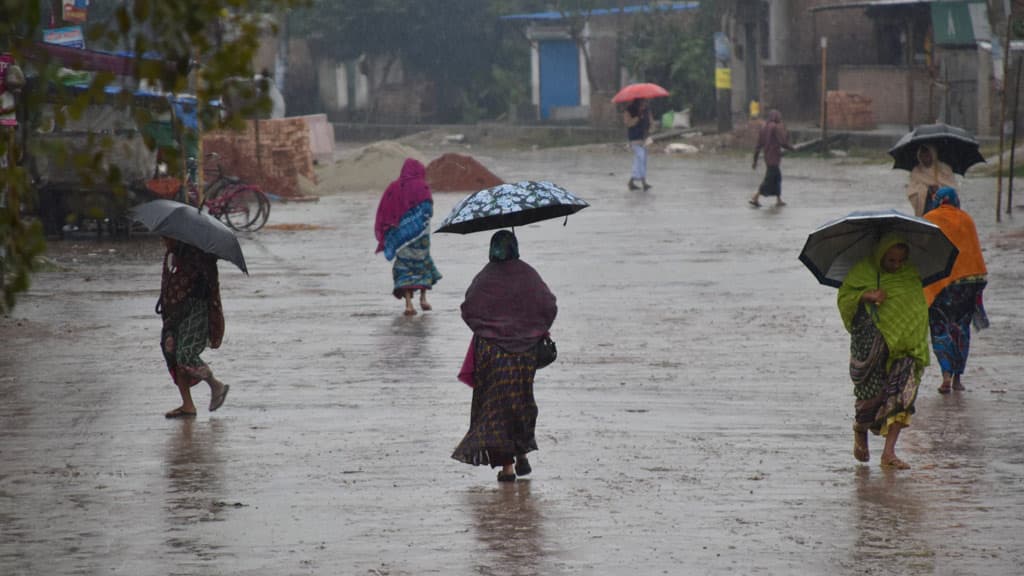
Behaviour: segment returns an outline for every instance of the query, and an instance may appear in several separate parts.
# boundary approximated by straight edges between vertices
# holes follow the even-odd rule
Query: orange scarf
[[[972,276],[985,275],[987,271],[974,222],[968,213],[950,204],[944,204],[924,214],[924,218],[939,226],[942,231],[957,248],[959,252],[950,275],[923,288],[929,306],[940,292],[947,286],[957,280]]]

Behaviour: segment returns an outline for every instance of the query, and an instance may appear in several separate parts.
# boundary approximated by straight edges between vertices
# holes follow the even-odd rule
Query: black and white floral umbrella
[[[544,220],[568,216],[588,206],[588,203],[554,183],[546,181],[522,181],[503,184],[475,192],[458,202],[436,231],[465,234],[475,232],[520,226]]]

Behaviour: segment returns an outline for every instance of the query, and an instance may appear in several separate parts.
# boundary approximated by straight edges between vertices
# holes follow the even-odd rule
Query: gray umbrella
[[[934,145],[941,161],[949,165],[956,174],[963,175],[972,165],[985,162],[979,150],[979,144],[971,134],[962,128],[939,123],[918,126],[906,134],[888,152],[894,159],[893,169],[911,170],[918,164],[917,155],[918,149],[924,144]]]
[[[526,225],[534,222],[567,216],[587,207],[588,203],[554,183],[546,181],[524,181],[503,184],[475,192],[457,203],[436,232],[467,233]]]
[[[234,233],[225,225],[205,212],[200,212],[196,207],[170,200],[159,199],[133,207],[130,213],[131,217],[144,225],[152,232],[184,242],[210,254],[233,263],[247,274],[247,269],[239,243]]]
[[[836,287],[841,286],[849,270],[859,261],[873,251],[879,239],[886,233],[895,232],[904,238],[910,246],[909,260],[918,270],[924,286],[949,275],[959,251],[944,234],[939,227],[925,219],[907,215],[894,210],[881,211],[857,211],[823,225],[809,235],[799,258],[814,274],[821,284]]]

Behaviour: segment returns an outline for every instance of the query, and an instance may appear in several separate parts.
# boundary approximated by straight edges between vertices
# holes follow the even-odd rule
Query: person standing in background
[[[629,190],[649,190],[652,186],[646,181],[647,165],[647,151],[648,141],[653,122],[652,114],[645,99],[640,98],[632,101],[624,111],[624,122],[627,128],[627,137],[634,156],[631,174],[628,184]],[[639,187],[635,181],[640,181]]]

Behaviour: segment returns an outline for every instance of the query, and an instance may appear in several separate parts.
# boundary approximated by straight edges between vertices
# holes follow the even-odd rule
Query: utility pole
[[[827,106],[827,50],[828,42],[826,36],[822,36],[820,40],[821,54],[821,88],[820,105],[821,115],[820,117],[821,129],[822,154],[827,157],[829,153],[828,144],[828,134],[827,125],[828,121]]]

